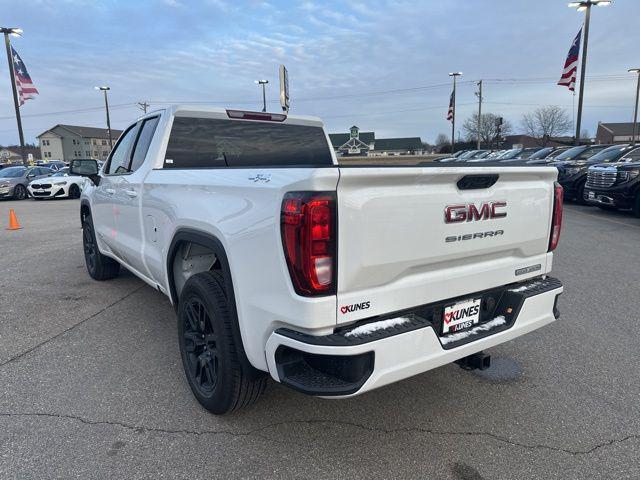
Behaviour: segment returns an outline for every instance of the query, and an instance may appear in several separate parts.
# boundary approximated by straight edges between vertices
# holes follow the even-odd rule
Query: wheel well
[[[167,269],[171,298],[176,309],[180,293],[185,283],[192,275],[206,271],[221,271],[227,283],[227,291],[232,290],[231,279],[226,255],[221,243],[217,238],[197,232],[183,231],[177,234],[172,241],[167,259]]]
[[[176,292],[176,296],[179,297],[181,291],[188,278],[198,273],[213,270],[221,270],[220,263],[216,254],[213,250],[206,246],[188,240],[184,240],[177,243],[175,253],[173,257],[171,273],[174,288]]]

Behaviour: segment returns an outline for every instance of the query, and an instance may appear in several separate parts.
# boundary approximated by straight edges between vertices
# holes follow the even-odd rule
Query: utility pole
[[[634,68],[627,70],[631,73],[635,73],[638,75],[638,79],[637,83],[635,104],[634,111],[634,118],[633,122],[632,139],[631,143],[633,147],[636,145],[637,125],[638,107],[640,95],[640,68]]]
[[[579,1],[573,1],[568,4],[569,7],[575,8],[579,11],[585,11],[584,32],[582,58],[580,77],[580,84],[578,102],[578,106],[575,135],[575,144],[576,146],[580,145],[580,135],[582,115],[585,77],[587,60],[588,39],[590,20],[591,7],[594,5],[601,6],[606,6],[611,4],[612,0],[581,0]]]
[[[497,131],[496,138],[496,150],[500,150],[500,144],[501,132],[503,121],[503,117],[499,117],[495,119],[496,133]]]
[[[150,105],[147,101],[142,101],[144,102],[138,102],[137,104],[142,111],[143,109],[144,114],[148,113],[147,112],[147,110]]]
[[[451,143],[451,154],[453,155],[455,152],[455,127],[456,105],[456,80],[457,76],[461,76],[463,72],[453,72],[448,75],[453,77],[453,94],[452,92],[453,100],[452,124]]]
[[[93,87],[97,90],[103,91],[104,95],[106,113],[106,117],[108,133],[109,138],[110,150],[114,149],[113,148],[112,136],[110,124],[109,108],[108,101],[107,93],[111,88],[108,86],[100,86],[98,87]]]
[[[20,36],[22,32],[22,30],[18,28],[6,28],[2,27],[0,30],[4,35],[9,70],[10,80],[12,88],[15,112],[18,130],[21,154],[23,165],[27,166],[28,165],[25,148],[23,131],[19,107],[18,97],[15,80],[14,64],[11,51],[11,45],[9,35]]]
[[[479,88],[478,92],[475,93],[478,98],[478,108],[477,131],[477,149],[480,150],[481,148],[481,127],[482,123],[481,119],[482,111],[482,103],[483,99],[482,94],[482,80],[478,80],[477,84]]]

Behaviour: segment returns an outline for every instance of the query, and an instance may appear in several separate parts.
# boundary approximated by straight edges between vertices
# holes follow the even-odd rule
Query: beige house
[[[68,162],[77,158],[92,158],[105,161],[110,152],[109,137],[108,130],[101,128],[67,125],[59,124],[37,136],[42,159],[46,161],[57,160]],[[112,137],[114,145],[122,131],[112,129]]]

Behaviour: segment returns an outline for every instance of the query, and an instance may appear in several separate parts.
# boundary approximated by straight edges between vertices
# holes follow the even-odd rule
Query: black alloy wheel
[[[202,396],[210,396],[215,389],[218,382],[218,376],[220,361],[220,353],[218,349],[217,338],[210,315],[206,307],[196,296],[188,299],[182,311],[183,335],[186,365],[193,384]]]
[[[86,265],[88,271],[91,275],[96,270],[97,260],[97,249],[93,237],[92,227],[85,223],[83,226],[83,246]]]

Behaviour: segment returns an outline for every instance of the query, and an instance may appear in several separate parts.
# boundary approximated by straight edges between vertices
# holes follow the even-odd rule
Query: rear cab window
[[[312,126],[260,121],[233,120],[189,117],[175,117],[169,139],[164,162],[164,168],[201,168],[299,166],[333,166],[332,151],[324,131],[320,126]]]

